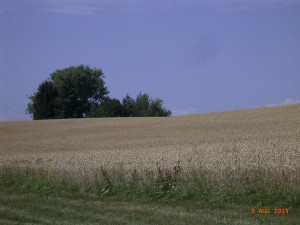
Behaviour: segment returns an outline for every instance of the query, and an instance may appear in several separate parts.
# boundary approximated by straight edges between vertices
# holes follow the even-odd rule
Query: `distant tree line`
[[[34,120],[45,119],[77,118],[90,117],[136,117],[159,116],[171,116],[171,111],[163,107],[163,100],[157,98],[152,100],[149,95],[145,93],[139,93],[135,99],[131,97],[127,94],[123,99],[121,103],[117,98],[111,98],[108,96],[109,92],[103,79],[105,77],[101,69],[94,69],[87,66],[81,65],[76,67],[72,66],[61,70],[56,70],[54,73],[50,74],[50,77],[39,85],[37,91],[32,95],[28,97],[30,101],[27,106],[26,113],[30,115]]]

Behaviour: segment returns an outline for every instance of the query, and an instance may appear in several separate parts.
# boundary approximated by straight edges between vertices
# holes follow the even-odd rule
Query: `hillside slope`
[[[112,118],[80,119],[10,122],[0,122],[0,165],[9,164],[69,170],[73,171],[94,169],[100,166],[109,167],[123,166],[128,169],[133,168],[154,168],[158,162],[166,167],[172,166],[179,160],[184,168],[201,166],[208,169],[234,167],[238,165],[247,168],[260,165],[269,168],[279,166],[291,169],[300,167],[300,104],[284,106],[195,115],[160,118]]]

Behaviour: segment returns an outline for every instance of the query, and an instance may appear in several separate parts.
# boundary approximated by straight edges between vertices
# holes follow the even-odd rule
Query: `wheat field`
[[[108,118],[55,120],[11,122],[0,122],[0,166],[15,166],[39,168],[56,171],[67,171],[75,176],[86,176],[99,168],[113,169],[120,168],[125,172],[134,170],[143,171],[155,170],[157,166],[171,169],[179,163],[184,172],[200,169],[207,171],[237,171],[258,168],[273,174],[284,172],[288,174],[290,185],[296,185],[299,189],[300,180],[299,176],[300,164],[300,104],[285,106],[193,115],[158,118]]]
[[[300,104],[286,106],[164,118],[112,118],[6,122],[0,122],[0,224],[55,224],[59,221],[65,224],[229,224],[299,224],[300,188]],[[282,208],[289,211],[288,215],[275,215],[251,214],[252,210],[258,210],[266,207],[269,209]]]

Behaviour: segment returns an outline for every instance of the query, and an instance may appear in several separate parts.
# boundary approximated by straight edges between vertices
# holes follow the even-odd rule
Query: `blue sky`
[[[164,100],[164,106],[172,110],[174,115],[194,113],[202,113],[294,103],[300,103],[300,0],[159,0],[7,0],[0,0],[0,121],[30,119],[25,113],[28,98],[47,77],[57,69],[83,64],[102,69],[105,75],[105,81],[110,91],[110,96],[121,100],[127,93],[134,97],[141,91],[149,94],[153,98],[158,97]]]

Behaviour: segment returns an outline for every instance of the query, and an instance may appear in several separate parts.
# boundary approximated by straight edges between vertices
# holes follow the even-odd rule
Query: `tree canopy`
[[[121,102],[117,99],[108,97],[109,92],[103,79],[105,77],[101,69],[93,69],[88,66],[81,65],[76,67],[72,66],[61,70],[57,70],[45,81],[40,84],[37,90],[33,95],[29,96],[30,103],[29,101],[26,111],[27,114],[31,115],[34,120],[41,119],[77,118],[88,117],[128,117],[157,116],[170,116],[172,111],[163,108],[163,101],[160,99],[151,99],[149,95],[145,93],[139,93],[135,100],[127,94]]]
[[[73,118],[79,118],[83,117],[89,113],[92,106],[101,104],[109,92],[103,80],[104,76],[102,70],[97,69],[93,69],[87,66],[81,65],[76,67],[72,66],[62,70],[57,70],[51,74],[49,79],[40,84],[37,91],[33,95],[29,97],[30,101],[27,108],[26,112],[34,118],[32,119],[42,119]]]
[[[54,86],[52,82],[48,80],[42,82],[38,88],[38,91],[33,95],[28,98],[32,101],[28,104],[27,111],[26,109],[27,113],[32,115],[33,119],[35,119],[56,118],[57,106],[57,101],[56,103],[57,95],[57,90]]]
[[[139,93],[136,98],[133,102],[133,116],[143,117],[148,116],[169,116],[171,115],[171,111],[164,108],[163,107],[163,100],[157,98],[153,100],[154,99],[151,99],[149,95],[145,93]]]

